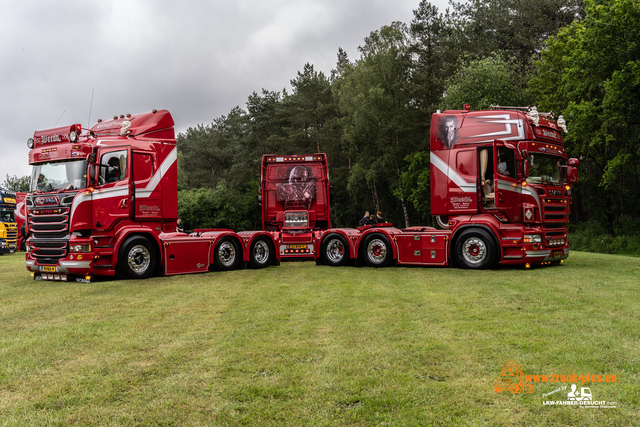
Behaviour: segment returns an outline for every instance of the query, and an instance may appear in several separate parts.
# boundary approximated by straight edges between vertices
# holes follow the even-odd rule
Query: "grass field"
[[[491,271],[427,268],[321,268],[312,263],[283,263],[280,267],[133,281],[105,281],[89,284],[32,281],[19,254],[0,257],[0,425],[252,425],[332,426],[337,425],[640,425],[640,263],[638,258],[573,252],[563,266],[527,270],[503,268]],[[586,408],[543,405],[543,401],[566,400],[571,382],[533,383],[534,393],[495,392],[493,386],[503,364],[515,359],[527,374],[616,375],[616,382],[578,383],[578,389],[589,386],[594,401],[616,402],[616,408]]]

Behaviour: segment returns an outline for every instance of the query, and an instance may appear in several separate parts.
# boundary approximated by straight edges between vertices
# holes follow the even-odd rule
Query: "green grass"
[[[30,279],[21,254],[0,257],[0,425],[252,425],[332,426],[337,425],[638,425],[640,417],[640,329],[637,322],[640,317],[640,264],[637,258],[573,252],[563,266],[525,270],[468,271],[459,269],[318,267],[313,263],[283,263],[280,267],[133,281],[104,281],[90,284],[40,282]],[[562,392],[543,399],[542,395],[567,384],[536,384],[533,394],[496,393],[492,387],[503,363],[516,359],[527,374],[616,374],[617,383],[589,383],[594,399],[618,403],[616,409],[587,409],[543,406],[542,400],[566,400]]]
[[[615,254],[640,257],[640,219],[622,218],[613,223],[610,230],[606,228],[601,224],[593,221],[569,225],[569,239],[573,250],[609,254]]]

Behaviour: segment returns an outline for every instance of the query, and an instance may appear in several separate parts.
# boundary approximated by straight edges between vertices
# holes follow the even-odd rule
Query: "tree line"
[[[354,61],[339,47],[335,69],[327,75],[307,63],[290,82],[291,89],[254,91],[248,98],[244,109],[239,106],[208,124],[192,127],[177,136],[179,177],[179,211],[188,228],[227,227],[238,230],[261,228],[258,194],[262,154],[292,154],[327,153],[333,194],[332,226],[355,226],[364,210],[379,211],[398,227],[430,223],[429,134],[431,115],[439,109],[459,109],[467,103],[473,111],[494,105],[531,106],[565,117],[569,130],[565,140],[567,154],[580,159],[579,182],[573,187],[573,223],[597,222],[612,235],[624,231],[621,224],[640,223],[640,39],[640,0],[472,0],[460,2],[452,0],[444,13],[426,0],[422,0],[409,23],[393,22],[368,34]]]

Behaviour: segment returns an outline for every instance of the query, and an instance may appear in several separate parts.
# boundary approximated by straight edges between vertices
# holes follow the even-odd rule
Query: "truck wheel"
[[[469,269],[484,269],[491,268],[495,265],[497,252],[494,242],[490,235],[483,230],[480,229],[464,230],[457,240],[455,248],[456,260],[461,267]]]
[[[119,276],[129,279],[145,279],[151,276],[156,270],[158,263],[157,251],[154,244],[144,237],[140,236],[131,236],[125,240],[120,249],[118,259],[117,270]]]
[[[370,234],[363,241],[361,249],[361,257],[367,265],[374,267],[383,267],[388,266],[392,258],[392,249],[389,240],[384,236],[380,234]]]
[[[215,246],[214,255],[214,263],[217,270],[225,271],[237,269],[241,259],[236,240],[230,237],[222,237]]]
[[[338,234],[331,234],[323,240],[320,251],[320,255],[325,265],[336,266],[343,266],[348,262],[349,258],[348,245],[344,237]]]
[[[264,238],[256,238],[252,243],[250,247],[250,263],[252,267],[257,269],[267,267],[273,262],[274,253],[272,251],[270,243]]]

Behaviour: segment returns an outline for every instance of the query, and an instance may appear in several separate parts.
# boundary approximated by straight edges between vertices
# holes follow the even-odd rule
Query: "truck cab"
[[[569,159],[565,151],[560,127],[550,114],[539,114],[536,109],[497,107],[486,111],[457,110],[434,114],[431,129],[431,171],[432,213],[443,228],[452,230],[453,255],[460,265],[471,268],[491,266],[497,262],[529,265],[562,261],[568,257],[567,225],[571,206],[571,185],[577,181],[577,159]]]
[[[198,230],[190,235],[176,232],[178,213],[177,180],[177,151],[173,118],[167,110],[154,110],[146,113],[116,116],[110,120],[100,121],[84,133],[79,124],[36,132],[28,141],[30,163],[33,167],[31,189],[25,199],[28,236],[26,266],[36,280],[90,281],[96,276],[117,276],[129,279],[141,279],[157,274],[171,275],[235,269],[250,260],[257,267],[265,267],[277,260],[272,252],[262,253],[263,257],[259,263],[247,253],[248,248],[254,249],[261,235],[243,236],[230,230]]]
[[[17,249],[17,226],[15,214],[16,204],[16,195],[13,193],[7,192],[0,190],[0,254],[9,253],[14,253]]]
[[[331,227],[330,208],[330,190],[326,155],[322,152],[310,155],[294,155],[288,156],[264,155],[262,161],[261,190],[262,224],[263,230],[271,233],[277,245],[279,254],[283,259],[292,258],[313,258],[317,239],[323,231]]]
[[[577,182],[578,159],[569,159],[564,147],[561,131],[567,131],[561,116],[555,122],[551,113],[538,113],[535,107],[497,107],[485,111],[453,110],[435,113],[432,117],[430,135],[431,212],[439,228],[416,226],[401,230],[386,224],[358,229],[328,229],[318,241],[316,259],[318,263],[337,266],[352,262],[377,267],[392,265],[456,266],[473,269],[491,268],[497,264],[530,266],[560,263],[569,256],[567,224],[571,207],[571,185]]]

